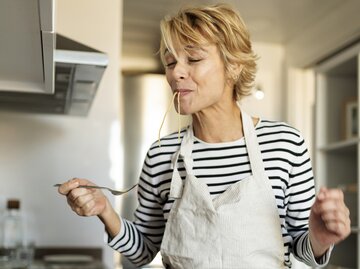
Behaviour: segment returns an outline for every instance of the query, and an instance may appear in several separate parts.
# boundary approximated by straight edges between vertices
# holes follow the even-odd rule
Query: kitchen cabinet
[[[359,122],[359,114],[358,107],[360,95],[359,93],[360,89],[359,79],[360,75],[360,44],[355,44],[318,64],[316,68],[316,117],[315,134],[315,175],[317,187],[324,186],[341,188],[344,192],[344,199],[351,212],[350,216],[352,229],[350,236],[342,242],[335,246],[328,268],[355,268],[360,269],[359,250],[360,250],[359,199],[359,164],[360,138],[358,130]]]
[[[0,47],[0,91],[35,93],[45,93],[50,94],[54,93],[54,73],[55,65],[54,60],[55,42],[55,25],[54,21],[55,15],[55,0],[30,0],[24,1],[2,0],[0,3],[0,34],[1,38]]]

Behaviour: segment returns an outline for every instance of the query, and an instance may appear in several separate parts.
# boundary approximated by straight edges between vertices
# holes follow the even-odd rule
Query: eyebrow
[[[184,49],[186,50],[193,51],[200,51],[208,53],[207,52],[209,51],[204,48],[200,46],[194,46],[188,45],[187,47],[186,45]]]
[[[187,50],[199,50],[204,52],[208,52],[209,51],[200,46],[196,46],[188,45],[184,47],[185,52]],[[164,55],[168,53],[172,54],[168,48],[165,48]]]

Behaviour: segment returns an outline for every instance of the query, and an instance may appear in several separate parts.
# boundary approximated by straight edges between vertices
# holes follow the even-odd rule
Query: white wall
[[[275,120],[284,120],[285,118],[284,102],[285,98],[284,79],[285,79],[284,72],[284,50],[283,45],[255,42],[253,44],[255,53],[259,56],[258,65],[258,69],[256,79],[256,85],[260,85],[265,95],[264,99],[258,100],[252,96],[245,97],[241,103],[247,112],[255,116],[259,116],[263,118]]]
[[[120,156],[121,151],[119,131],[113,132],[119,124],[119,76],[121,16],[122,2],[117,0],[102,1],[90,0],[61,0],[57,2],[56,21],[57,32],[104,52],[109,56],[110,61],[102,80],[89,115],[85,118],[32,114],[21,114],[0,112],[0,202],[4,203],[4,199],[12,197],[21,199],[23,208],[29,220],[29,234],[38,246],[70,246],[103,247],[103,227],[96,218],[82,218],[77,216],[68,208],[65,198],[57,194],[53,184],[65,181],[73,177],[83,177],[93,179],[96,183],[111,186],[115,183],[111,180],[120,180],[116,175],[116,170],[110,170],[116,167],[121,167],[120,159],[111,159],[110,148],[115,149],[115,156]],[[112,268],[112,253],[106,246],[106,263]]]
[[[315,117],[314,104],[315,106],[315,75],[313,70],[309,69],[301,69],[289,67],[287,69],[287,99],[286,103],[287,109],[287,121],[292,125],[301,131],[310,152],[312,152],[313,146],[313,129]]]
[[[253,115],[272,120],[279,120],[284,121],[301,131],[311,152],[312,147],[313,117],[313,107],[315,100],[315,84],[313,71],[309,69],[296,68],[289,65],[288,59],[285,53],[285,47],[279,44],[253,42],[254,50],[259,57],[258,64],[258,69],[256,79],[256,85],[260,86],[266,96],[261,100],[256,99],[253,95],[246,97],[241,102],[246,110]]]

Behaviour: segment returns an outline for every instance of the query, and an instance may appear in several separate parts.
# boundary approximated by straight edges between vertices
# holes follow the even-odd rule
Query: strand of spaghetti
[[[162,121],[158,134],[158,143],[159,147],[161,147],[160,143],[160,139],[161,131],[163,125],[165,121],[165,119],[168,113],[171,108],[171,106],[174,102],[174,101],[176,94],[178,94],[176,91],[172,97],[172,101],[171,101],[165,114]]]
[[[179,113],[181,112],[180,109],[180,95],[178,92],[177,99],[177,103],[178,107],[177,111],[178,115],[178,142],[180,142],[180,130],[181,126],[180,117],[181,114]]]

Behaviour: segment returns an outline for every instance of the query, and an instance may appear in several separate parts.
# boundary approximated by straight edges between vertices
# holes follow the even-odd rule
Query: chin
[[[190,114],[195,113],[189,109],[182,107],[180,107],[180,115],[186,116],[187,115],[192,115]],[[177,108],[175,105],[175,110],[178,114],[179,113]]]

